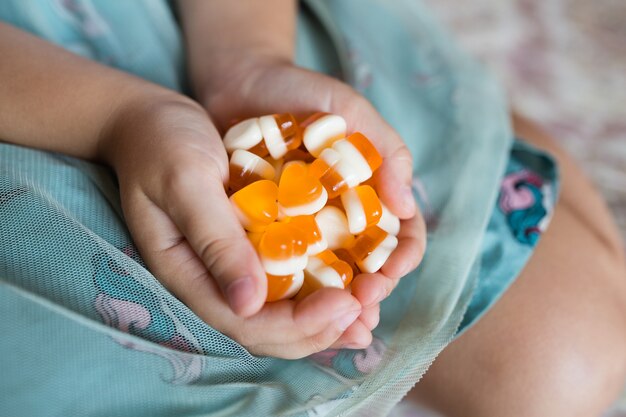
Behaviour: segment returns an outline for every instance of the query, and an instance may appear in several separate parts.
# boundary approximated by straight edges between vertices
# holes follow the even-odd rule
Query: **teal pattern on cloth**
[[[407,142],[415,159],[415,194],[428,221],[428,251],[419,269],[405,278],[381,308],[381,320],[370,348],[358,351],[330,350],[296,362],[252,356],[239,344],[208,326],[161,286],[145,268],[124,225],[115,178],[107,168],[65,156],[0,143],[0,345],[2,373],[0,380],[0,416],[76,416],[95,415],[118,416],[286,416],[385,415],[413,385],[445,346],[486,312],[519,274],[550,217],[558,187],[557,171],[550,157],[513,138],[501,92],[484,70],[460,51],[417,0],[306,1],[299,16],[297,63],[344,79],[366,96]],[[0,18],[81,55],[121,69],[179,91],[184,87],[182,39],[166,0],[110,1],[106,0],[6,0],[0,3]]]

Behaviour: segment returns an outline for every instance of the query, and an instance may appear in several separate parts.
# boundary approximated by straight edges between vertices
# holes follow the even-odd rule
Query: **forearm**
[[[295,48],[295,24],[297,4],[295,0],[240,0],[236,1],[226,0],[179,0],[179,6],[187,47],[189,71],[193,88],[196,94],[202,94],[213,85],[219,85],[234,67],[243,67],[260,59],[265,59],[292,62]]]
[[[99,148],[101,138],[110,123],[119,112],[126,111],[134,105],[158,97],[176,96],[174,93],[130,75],[82,58],[6,24],[0,23],[0,101],[0,140],[16,144],[64,153],[78,157],[95,160],[102,159]]]

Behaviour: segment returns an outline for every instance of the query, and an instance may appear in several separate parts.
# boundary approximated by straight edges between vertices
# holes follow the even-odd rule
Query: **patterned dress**
[[[507,108],[498,87],[479,65],[462,53],[417,0],[319,0],[302,3],[298,21],[297,58],[299,65],[344,79],[367,97],[406,141],[414,157],[414,193],[428,222],[428,248],[421,266],[408,276],[381,306],[381,320],[371,346],[363,350],[328,350],[301,360],[289,361],[251,355],[245,348],[206,324],[160,285],[138,256],[122,217],[116,180],[108,168],[61,155],[0,143],[0,345],[2,376],[0,380],[0,415],[15,416],[129,416],[209,415],[230,416],[286,416],[385,415],[419,379],[439,352],[494,304],[523,268],[550,217],[558,189],[556,167],[551,158],[512,137]],[[184,92],[183,47],[175,17],[166,0],[5,0],[0,3],[0,19],[89,58]]]

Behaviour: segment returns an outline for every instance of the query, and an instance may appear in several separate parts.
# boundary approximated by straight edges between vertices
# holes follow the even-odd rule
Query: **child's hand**
[[[249,242],[232,209],[223,185],[228,176],[227,156],[218,133],[202,108],[190,100],[175,96],[123,107],[114,114],[101,142],[101,152],[118,174],[124,216],[135,242],[149,268],[162,283],[207,323],[231,337],[256,354],[290,358],[302,357],[326,348],[336,341],[361,313],[361,304],[347,292],[334,289],[322,290],[300,303],[285,301],[264,305],[267,288],[266,278],[255,251]],[[344,336],[344,342],[359,346],[369,345],[369,329],[357,326]]]
[[[384,159],[383,165],[376,173],[374,179],[382,200],[402,221],[398,247],[383,267],[381,273],[360,275],[352,282],[353,293],[364,307],[360,322],[371,330],[378,322],[378,303],[390,293],[400,278],[415,268],[421,260],[425,247],[426,239],[424,222],[416,206],[411,190],[412,162],[410,153],[396,132],[386,123],[369,102],[346,84],[318,73],[311,72],[277,60],[249,58],[242,64],[228,66],[228,74],[222,78],[216,77],[210,80],[205,94],[199,97],[215,119],[219,127],[224,131],[234,119],[273,113],[289,112],[306,114],[321,111],[338,114],[346,118],[349,132],[362,131],[377,147]]]
[[[298,304],[288,301],[264,305],[267,281],[256,254],[244,235],[226,197],[223,184],[227,176],[227,161],[220,137],[203,109],[192,101],[171,91],[68,52],[0,21],[0,80],[0,136],[3,141],[58,152],[86,159],[105,161],[115,169],[119,180],[123,210],[133,238],[149,268],[161,282],[204,320],[256,353],[281,357],[300,357],[326,348],[343,335],[343,342],[363,346],[369,344],[369,330],[364,326],[354,325],[344,332],[362,310],[358,301],[346,291],[323,290]],[[200,7],[216,5],[213,1],[188,3]],[[240,279],[250,278],[250,286],[242,285]],[[46,70],[42,77],[42,64]]]

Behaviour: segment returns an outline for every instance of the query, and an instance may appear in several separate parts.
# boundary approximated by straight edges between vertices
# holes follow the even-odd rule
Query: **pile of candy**
[[[268,278],[268,302],[294,297],[300,299],[322,287],[348,288],[354,275],[363,272],[373,273],[379,270],[396,247],[400,221],[380,201],[375,190],[369,185],[363,184],[382,163],[382,158],[370,141],[360,133],[354,133],[346,137],[346,122],[341,116],[318,112],[299,124],[291,113],[262,116],[242,121],[231,127],[224,137],[224,145],[230,156],[230,200],[240,221],[257,251]]]

